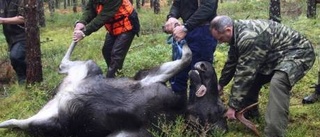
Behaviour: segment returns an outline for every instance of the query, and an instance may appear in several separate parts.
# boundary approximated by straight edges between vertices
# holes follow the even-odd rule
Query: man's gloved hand
[[[73,39],[76,43],[77,42],[81,40],[85,37],[85,33],[84,35],[83,31],[79,30],[75,30],[73,34]]]
[[[171,16],[165,24],[164,29],[164,31],[167,33],[172,34],[173,33],[173,29],[178,25],[176,24],[180,25],[181,24],[178,19],[172,17]]]
[[[84,24],[79,22],[78,24],[77,22],[74,28],[74,32],[76,30],[85,30],[85,25]]]

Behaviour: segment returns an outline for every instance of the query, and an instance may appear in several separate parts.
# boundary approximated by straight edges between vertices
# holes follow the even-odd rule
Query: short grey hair
[[[220,33],[223,33],[224,32],[224,28],[227,27],[232,27],[233,25],[233,20],[228,16],[223,15],[221,16],[216,16],[210,23],[210,30],[214,29]]]

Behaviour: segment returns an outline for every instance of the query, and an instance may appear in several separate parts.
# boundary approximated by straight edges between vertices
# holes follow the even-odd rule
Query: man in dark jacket
[[[103,26],[107,29],[108,33],[107,32],[104,45],[102,49],[102,53],[106,62],[108,66],[106,77],[110,78],[114,78],[118,70],[122,69],[125,58],[133,40],[134,36],[138,34],[140,26],[138,16],[132,5],[129,0],[89,0],[81,18],[78,22],[77,20],[74,30],[74,35],[73,37],[74,41],[79,41],[85,37],[98,30]]]
[[[273,21],[267,20],[239,20],[233,21],[229,16],[217,16],[212,20],[210,28],[212,35],[220,42],[229,43],[230,46],[228,54],[228,58],[222,71],[221,77],[219,80],[220,90],[229,83],[232,78],[234,82],[232,87],[228,105],[229,107],[226,116],[230,119],[235,119],[235,113],[240,110],[251,104],[256,103],[260,89],[265,84],[270,82],[269,97],[265,118],[266,122],[265,133],[266,137],[283,137],[288,124],[288,120],[290,96],[290,91],[297,81],[301,79],[313,65],[315,60],[315,54],[311,42],[295,30]]]
[[[186,103],[187,99],[187,89],[188,73],[195,63],[201,61],[207,61],[213,63],[213,55],[217,42],[214,38],[211,37],[209,29],[209,24],[211,20],[215,17],[218,5],[218,0],[174,0],[173,4],[167,17],[167,21],[164,27],[165,32],[172,34],[174,39],[179,42],[183,39],[186,41],[191,50],[193,55],[191,64],[184,70],[178,74],[170,80],[172,89],[175,93],[181,95],[181,99],[182,107],[184,107]],[[190,101],[192,102],[194,93],[190,93]],[[180,17],[182,19],[183,23],[178,22]]]
[[[21,0],[1,0],[0,3],[0,24],[2,24],[5,37],[9,47],[11,64],[17,75],[19,84],[24,83],[26,78],[26,64],[25,59],[26,35],[24,27],[23,7],[22,6],[23,1]]]

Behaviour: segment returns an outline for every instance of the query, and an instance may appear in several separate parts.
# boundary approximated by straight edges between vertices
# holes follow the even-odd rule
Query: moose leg
[[[141,84],[144,85],[148,85],[154,83],[161,82],[163,83],[167,81],[176,74],[182,70],[186,67],[191,63],[192,53],[190,49],[186,43],[182,48],[182,55],[181,59],[175,60],[176,61],[167,62],[163,64],[159,67],[155,68],[151,70],[148,76],[141,80]]]
[[[58,111],[58,100],[54,100],[56,99],[49,101],[37,114],[29,118],[25,119],[17,120],[19,119],[12,119],[5,121],[1,123],[0,124],[0,128],[10,128],[17,127],[21,129],[25,129],[29,128],[30,124],[31,123],[35,124],[40,123],[46,123],[47,120],[48,122],[51,118],[56,117],[57,117]]]

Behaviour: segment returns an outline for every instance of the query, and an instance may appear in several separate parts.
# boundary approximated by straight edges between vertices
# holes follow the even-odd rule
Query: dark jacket
[[[185,26],[188,30],[189,31],[193,30],[195,27],[208,23],[217,15],[216,11],[218,6],[218,0],[174,0],[173,4],[167,17],[169,18],[172,17],[179,18],[181,17],[183,21]]]
[[[14,24],[2,24],[3,28],[3,32],[5,36],[6,40],[10,47],[17,42],[26,40],[26,36],[24,26],[24,24],[18,24],[20,25]],[[0,17],[6,18],[8,17],[23,16],[23,8],[22,6],[23,0],[0,0]]]

